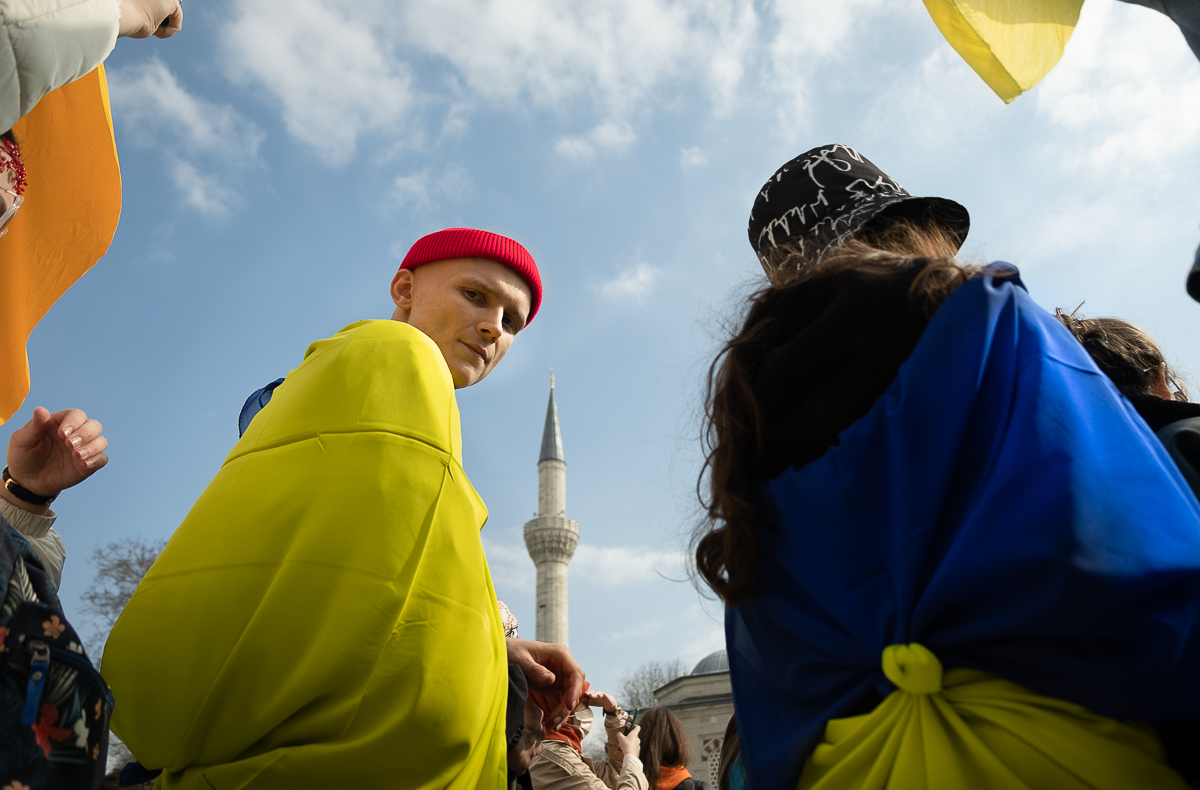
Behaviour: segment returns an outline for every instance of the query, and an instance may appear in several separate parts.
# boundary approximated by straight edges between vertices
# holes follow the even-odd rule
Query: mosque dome
[[[729,671],[728,657],[725,649],[721,649],[710,654],[701,660],[690,673],[692,675],[702,675]]]

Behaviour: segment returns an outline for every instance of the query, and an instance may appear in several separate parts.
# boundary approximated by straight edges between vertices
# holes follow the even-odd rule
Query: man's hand
[[[52,414],[44,407],[37,407],[30,422],[12,433],[7,454],[7,462],[10,474],[15,482],[37,495],[52,497],[88,478],[108,463],[107,449],[108,441],[102,434],[102,426],[79,409],[69,409]],[[31,510],[25,502],[21,504]]]
[[[635,757],[640,758],[640,724],[633,727],[630,733],[626,734],[622,732],[618,732],[616,736],[619,749],[623,754]]]
[[[547,714],[550,729],[557,728],[578,705],[582,692],[584,673],[565,645],[538,642],[507,638],[508,663],[515,663],[520,667],[528,682],[530,690],[556,701],[554,709]]]
[[[583,693],[584,702],[591,707],[602,707],[605,712],[611,714],[615,713],[619,706],[614,698],[610,695],[606,693],[593,691],[590,690]]]
[[[524,712],[524,725],[521,736],[517,743],[509,753],[508,758],[508,771],[511,776],[520,776],[526,772],[541,751],[546,732],[543,725],[543,713],[540,707],[531,699],[527,699]]]
[[[134,38],[145,38],[153,35],[162,39],[168,38],[181,30],[183,14],[180,0],[121,0],[119,35]]]

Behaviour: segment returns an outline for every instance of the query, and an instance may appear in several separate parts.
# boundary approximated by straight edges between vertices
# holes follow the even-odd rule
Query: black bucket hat
[[[970,227],[969,212],[959,203],[943,198],[913,196],[853,148],[838,143],[814,148],[786,163],[764,184],[753,204],[748,230],[750,242],[769,275],[767,256],[771,249],[785,245],[796,248],[807,261],[818,262],[830,247],[843,242],[868,225],[880,226],[899,218],[931,218],[949,232],[961,247]]]

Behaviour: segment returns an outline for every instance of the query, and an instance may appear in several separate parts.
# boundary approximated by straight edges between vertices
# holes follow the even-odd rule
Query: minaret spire
[[[538,641],[567,643],[568,633],[567,566],[577,546],[579,535],[579,524],[565,516],[565,482],[566,466],[556,404],[554,375],[551,369],[550,391],[538,463],[538,516],[526,523],[524,530],[527,547],[537,569],[537,608],[536,637]]]
[[[539,463],[549,460],[557,460],[565,463],[555,395],[555,383],[553,370],[550,372],[550,392],[539,458]]]

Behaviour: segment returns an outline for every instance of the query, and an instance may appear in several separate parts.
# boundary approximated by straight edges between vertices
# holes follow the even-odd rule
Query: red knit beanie
[[[538,312],[542,296],[542,285],[536,263],[528,251],[516,241],[501,235],[482,230],[466,228],[451,228],[429,234],[421,238],[411,247],[399,269],[414,269],[427,263],[456,258],[482,258],[496,261],[507,266],[523,278],[531,290],[530,312],[526,320],[527,326]]]

